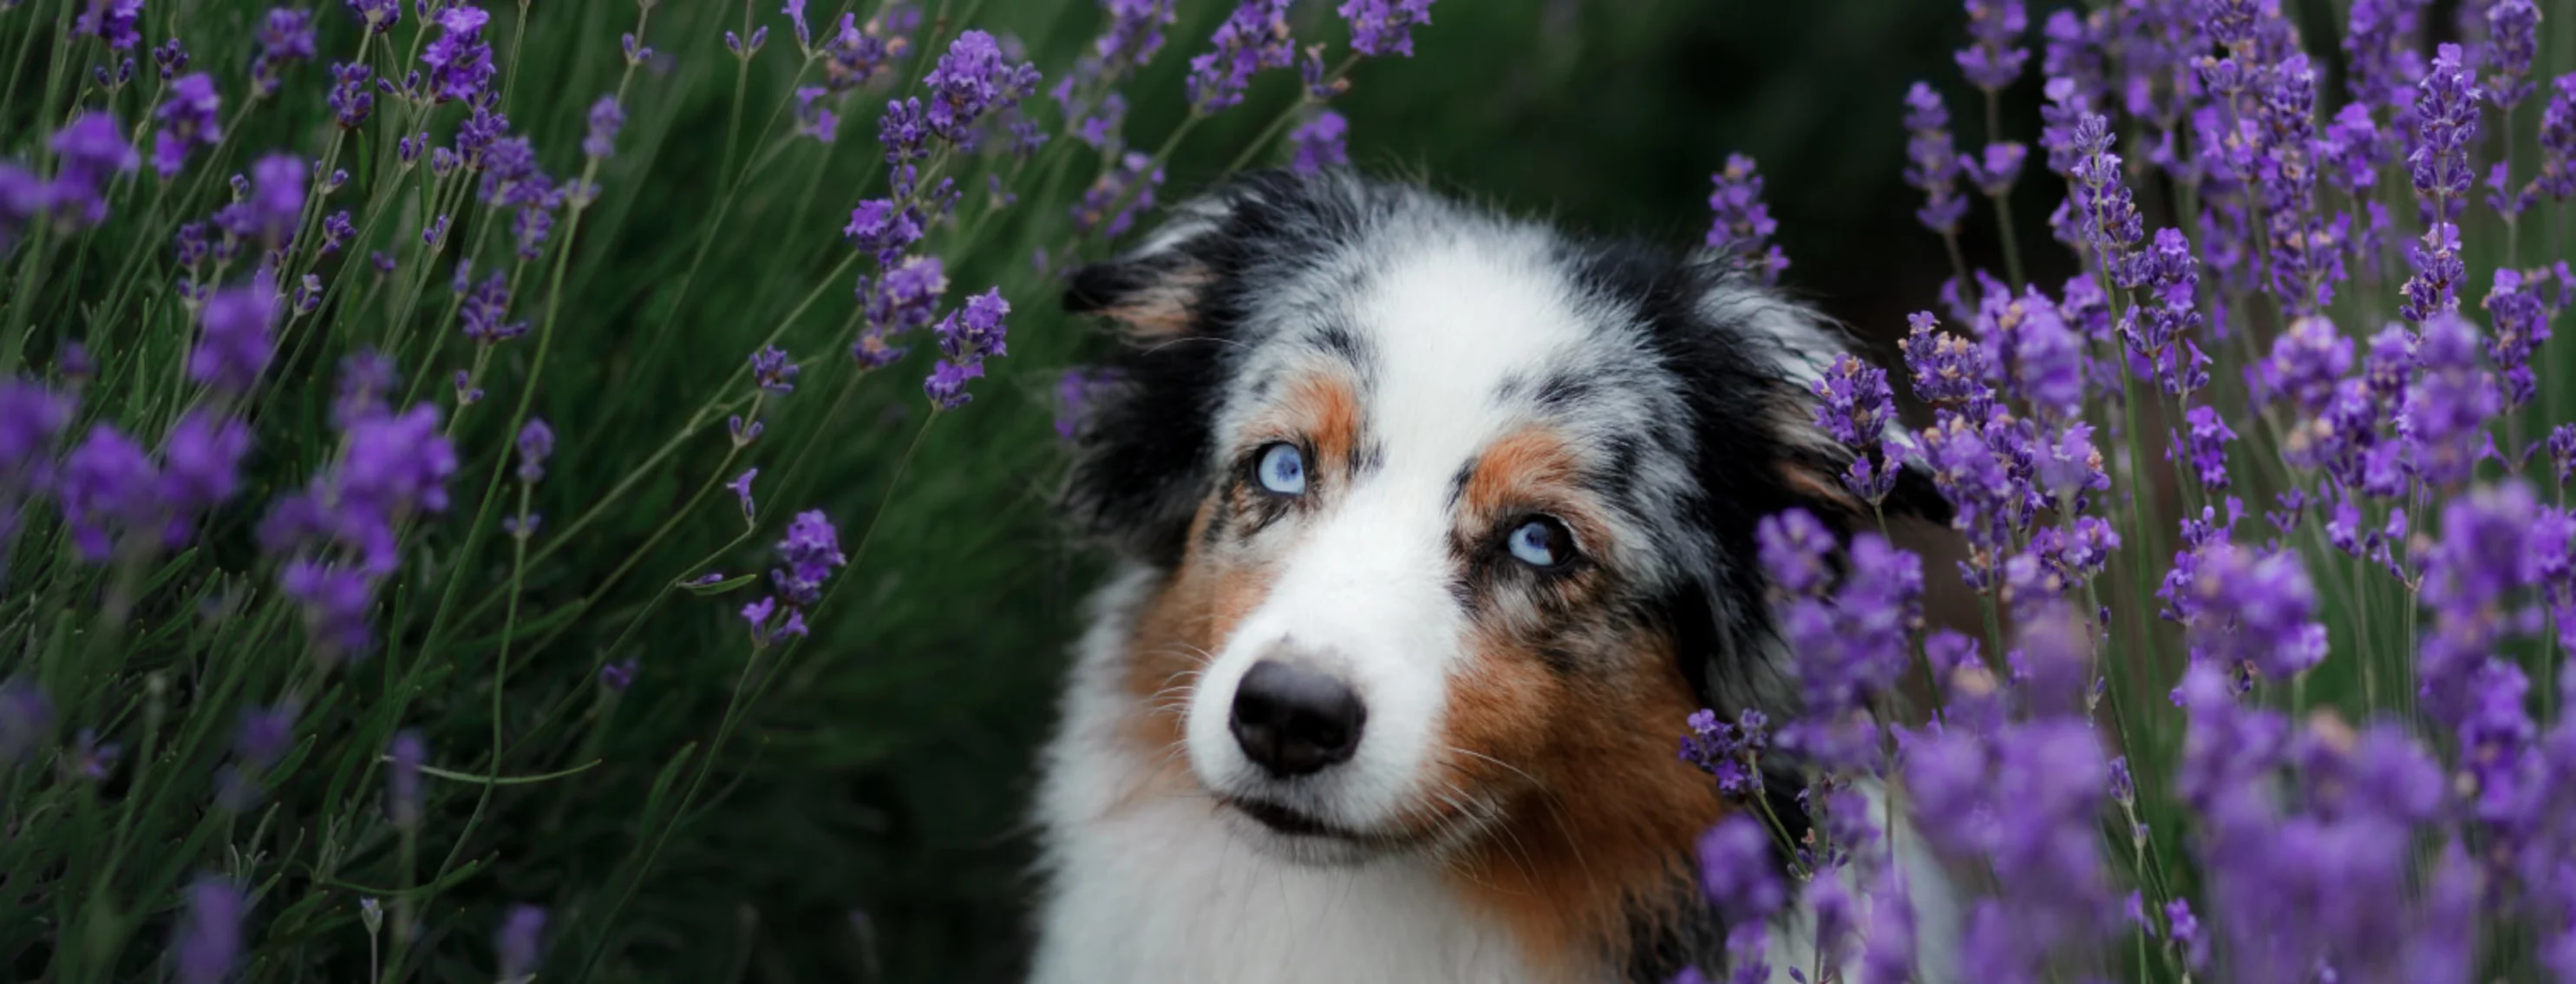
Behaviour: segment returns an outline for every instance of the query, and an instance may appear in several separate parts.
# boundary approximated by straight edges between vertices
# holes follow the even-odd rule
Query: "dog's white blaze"
[[[1462,663],[1466,624],[1448,587],[1457,575],[1449,544],[1453,487],[1460,469],[1523,420],[1497,397],[1513,379],[1528,385],[1583,344],[1583,324],[1560,273],[1544,261],[1544,240],[1517,236],[1438,240],[1396,249],[1344,312],[1363,337],[1374,378],[1362,405],[1362,432],[1378,463],[1352,487],[1335,491],[1325,512],[1303,520],[1271,592],[1222,647],[1194,692],[1186,729],[1192,766],[1211,790],[1281,802],[1337,825],[1360,830],[1380,829],[1441,791],[1430,776],[1450,675]],[[1276,653],[1309,660],[1346,677],[1368,710],[1354,759],[1310,778],[1269,784],[1242,754],[1227,726],[1236,683],[1254,662]],[[1238,447],[1256,437],[1236,432],[1228,445]]]

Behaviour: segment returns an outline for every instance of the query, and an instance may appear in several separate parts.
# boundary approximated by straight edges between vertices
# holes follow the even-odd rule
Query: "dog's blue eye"
[[[1572,535],[1560,522],[1548,517],[1532,517],[1513,528],[1507,538],[1506,546],[1512,557],[1535,568],[1556,569],[1571,560],[1575,553]]]
[[[1275,443],[1264,450],[1256,466],[1256,477],[1262,487],[1272,493],[1287,496],[1303,495],[1307,484],[1307,473],[1302,451],[1289,443]]]

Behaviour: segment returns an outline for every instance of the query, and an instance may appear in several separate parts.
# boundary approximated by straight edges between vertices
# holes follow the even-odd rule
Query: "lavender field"
[[[1100,557],[1054,510],[1071,437],[1101,386],[1102,333],[1059,310],[1063,273],[1149,231],[1163,208],[1236,170],[1361,166],[1603,230],[1713,248],[1849,324],[1862,346],[1818,383],[1819,424],[1859,453],[1844,487],[1873,505],[1919,467],[1957,510],[1947,531],[1884,522],[1843,542],[1801,512],[1765,518],[1760,549],[1804,709],[1791,719],[1708,713],[1655,726],[1743,808],[1698,845],[1709,892],[1747,926],[1802,898],[1868,982],[1911,980],[1919,941],[1861,782],[1881,780],[1971,894],[1960,948],[1968,981],[2576,981],[2576,563],[2576,355],[2551,337],[2576,295],[2576,4],[2561,0],[2104,0],[2095,3],[1493,4],[1430,0],[709,2],[0,0],[0,978],[43,980],[1011,980],[1026,944],[1029,763]],[[1808,817],[1783,824],[1763,789],[1787,774]],[[1764,964],[1759,932],[1732,939],[1740,967]]]

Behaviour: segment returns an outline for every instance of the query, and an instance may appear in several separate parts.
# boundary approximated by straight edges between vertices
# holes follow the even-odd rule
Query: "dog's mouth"
[[[1358,841],[1370,839],[1360,833],[1336,827],[1310,815],[1286,806],[1265,801],[1228,797],[1223,800],[1224,804],[1255,820],[1274,833],[1294,837],[1326,838],[1349,841]]]

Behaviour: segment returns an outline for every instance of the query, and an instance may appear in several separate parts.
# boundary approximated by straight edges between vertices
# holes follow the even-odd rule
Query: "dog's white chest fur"
[[[1131,574],[1103,593],[1070,682],[1060,732],[1047,753],[1047,770],[1038,805],[1050,878],[1032,979],[1035,984],[1271,982],[1538,982],[1507,932],[1463,909],[1428,861],[1387,861],[1349,869],[1304,866],[1259,854],[1231,834],[1209,799],[1137,793],[1155,765],[1117,733],[1121,713],[1134,699],[1120,690],[1117,665],[1134,608],[1149,583],[1145,574]]]

